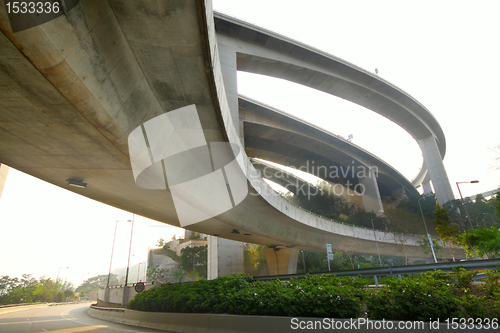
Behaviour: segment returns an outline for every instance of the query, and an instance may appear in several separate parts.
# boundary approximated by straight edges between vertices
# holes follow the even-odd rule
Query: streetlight
[[[304,274],[307,274],[305,262],[304,252],[305,251],[301,250],[302,255],[303,259],[302,257],[303,260]]]
[[[494,225],[497,224],[494,219],[492,214],[490,213],[483,213],[483,216],[487,214],[489,214]]]
[[[130,243],[129,248],[128,260],[127,267],[125,283],[125,286],[127,286],[128,280],[129,271],[130,261],[131,250],[132,242],[133,231],[135,216],[135,214],[133,214],[132,224],[131,229]]]
[[[117,223],[120,222],[132,222],[131,220],[127,220],[125,221],[121,220],[117,220],[115,223],[115,227],[113,241],[112,249],[111,254],[110,265],[108,277],[107,282],[106,290],[110,289],[109,288],[111,271],[112,265],[112,261],[114,249],[115,241],[116,237]]]
[[[468,212],[466,206],[460,189],[459,184],[466,183],[479,183],[479,181],[477,180],[472,180],[474,181],[460,182],[456,182],[457,188],[458,188],[462,203],[464,207],[465,211],[466,212],[469,223],[470,223],[471,229],[473,229],[472,223]]]
[[[387,216],[383,215],[382,216],[371,219],[371,222],[373,230],[374,236],[376,243],[377,250],[379,261],[380,267],[382,267],[381,259],[378,245],[378,241],[376,235],[374,226],[374,222],[373,221],[380,218],[384,218]]]
[[[479,181],[477,180],[472,180],[474,181],[462,182],[456,182],[457,188],[458,188],[461,199],[461,201],[463,205],[469,222],[471,227],[472,230],[473,228],[470,217],[465,204],[459,185],[459,184],[466,183],[479,183]],[[479,258],[477,255],[476,251],[472,246],[469,239],[467,230],[466,230],[464,225],[462,225],[464,229],[466,236],[467,241],[471,249],[473,249],[476,256],[476,259],[480,259]]]
[[[138,265],[137,281],[138,283],[140,281],[140,278],[139,280],[140,276],[140,265],[142,264],[141,261]]]
[[[195,269],[195,262],[198,257],[199,259],[199,255],[197,254],[196,253],[193,257],[193,273]]]
[[[425,195],[424,197],[419,199],[418,202],[420,209],[423,221],[425,228],[429,241],[433,256],[435,263],[437,263],[437,259],[435,253],[432,239],[428,231],[428,229],[426,225],[426,223],[423,212],[420,202],[420,200],[426,199]]]
[[[80,286],[81,285],[83,284],[83,277],[84,275],[88,275],[91,273],[82,273],[81,280]]]
[[[56,277],[56,282],[57,284],[59,277],[61,268],[62,269],[69,269],[69,267],[60,267],[58,270],[57,279]]]

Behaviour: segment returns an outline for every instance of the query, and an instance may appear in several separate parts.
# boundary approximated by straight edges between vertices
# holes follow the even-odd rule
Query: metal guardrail
[[[14,304],[0,305],[0,308],[4,308],[15,307],[22,306],[39,305],[44,305],[49,304],[48,302],[45,302],[41,303],[20,303]]]
[[[14,304],[0,305],[0,309],[5,308],[18,307],[27,306],[40,305],[55,306],[62,305],[75,304],[84,303],[88,301],[74,301],[72,302],[48,302],[28,303],[20,303]]]
[[[294,278],[304,278],[307,276],[334,275],[339,276],[349,276],[354,277],[358,276],[367,277],[393,276],[404,275],[417,274],[428,271],[439,270],[446,272],[451,272],[454,267],[463,267],[467,269],[475,270],[494,269],[500,263],[500,259],[489,259],[487,260],[461,261],[457,262],[451,262],[428,264],[405,266],[393,266],[374,268],[369,268],[353,270],[337,271],[325,272],[306,274],[275,275],[271,276],[254,277],[253,280],[286,280]],[[376,278],[376,284],[378,284]]]

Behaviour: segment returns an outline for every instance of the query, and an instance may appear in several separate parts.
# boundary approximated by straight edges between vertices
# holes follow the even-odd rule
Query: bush
[[[318,276],[284,282],[276,280],[271,282],[255,281],[243,275],[233,275],[208,281],[204,280],[198,282],[182,284],[171,284],[149,290],[136,296],[129,304],[127,308],[142,311],[195,313],[226,313],[244,315],[298,316],[348,318],[357,317],[360,312],[362,295],[363,297],[366,279],[339,278],[332,276]]]
[[[227,297],[238,290],[246,288],[251,279],[242,275],[232,275],[208,281],[204,280],[196,282],[181,284],[169,284],[143,292],[132,299],[128,306],[129,309],[143,311],[162,312],[201,313],[227,313],[228,309]]]
[[[500,318],[500,272],[485,271],[487,277],[481,286],[472,285],[472,277],[477,274],[461,268],[451,273],[444,273],[440,271],[427,272],[420,275],[379,279],[386,284],[377,291],[367,291],[366,286],[373,281],[366,278],[337,277],[333,275],[309,276],[302,279],[292,279],[288,281],[255,281],[250,277],[241,274],[183,284],[169,284],[143,292],[131,300],[128,309],[157,312],[206,313],[248,315],[333,318],[356,318],[364,315],[365,307],[367,317],[371,319],[431,321],[438,318],[442,321],[448,318]]]
[[[269,282],[256,281],[249,288],[238,291],[229,298],[230,309],[229,313],[239,314],[282,316],[288,316],[344,318],[354,318],[359,315],[361,307],[361,298],[364,292],[354,286],[358,282],[351,279],[340,279],[334,276],[322,276],[309,277],[299,280],[294,279],[284,282],[277,281]]]
[[[397,278],[387,280],[387,284],[374,294],[367,301],[367,305],[369,317],[375,319],[410,320],[420,320],[429,321],[430,319],[447,318],[456,310],[457,306],[454,296],[448,282],[443,273],[439,272],[422,273],[422,277],[416,276],[406,276],[399,279]]]
[[[500,318],[500,274],[492,272],[487,273],[488,277],[482,285],[478,287],[472,285],[472,279],[478,273],[459,268],[452,273],[445,273],[437,271],[423,273],[419,276],[409,276],[385,280],[386,285],[376,293],[371,294],[366,301],[369,317],[373,319],[408,320],[420,320],[425,321],[450,318]]]

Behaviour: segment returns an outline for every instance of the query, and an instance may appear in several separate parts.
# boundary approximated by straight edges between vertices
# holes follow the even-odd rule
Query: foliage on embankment
[[[415,276],[384,278],[385,285],[378,290],[366,289],[370,280],[362,278],[340,278],[331,275],[313,276],[298,280],[294,279],[286,281],[253,281],[251,277],[236,275],[224,277],[209,281],[204,280],[185,284],[171,284],[149,290],[136,296],[129,304],[129,309],[157,312],[206,313],[275,316],[337,318],[349,318],[366,317],[374,319],[405,320],[424,320],[454,318],[500,318],[500,273],[487,271],[488,277],[482,285],[472,285],[472,278],[476,273],[462,269],[451,273],[444,273],[440,271],[430,272]]]

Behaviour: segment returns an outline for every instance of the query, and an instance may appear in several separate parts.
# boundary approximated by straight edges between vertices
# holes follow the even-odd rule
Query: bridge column
[[[211,280],[221,276],[225,276],[237,273],[244,273],[244,243],[208,235],[208,264],[207,279]]]
[[[422,183],[423,191],[425,195],[431,194],[432,192],[432,187],[431,187],[429,174],[428,172]]]
[[[218,36],[217,41],[223,79],[224,81],[224,87],[234,127],[239,135],[243,143],[243,122],[240,122],[239,117],[238,91],[237,88],[237,55],[235,50],[230,45],[230,43],[225,43],[225,36]]]
[[[424,139],[417,140],[423,153],[424,161],[428,169],[428,173],[433,185],[438,203],[442,205],[451,200],[454,200],[454,195],[443,163],[442,158],[435,140],[433,136]]]
[[[296,248],[267,248],[263,250],[265,256],[269,271],[270,275],[296,274],[297,268],[297,262],[300,249]]]
[[[370,170],[365,178],[359,178],[359,182],[363,187],[364,193],[362,193],[362,196],[365,212],[372,212],[379,216],[383,215],[384,210],[383,207],[376,177],[376,174]]]

